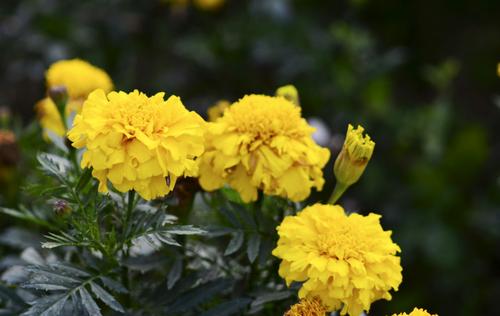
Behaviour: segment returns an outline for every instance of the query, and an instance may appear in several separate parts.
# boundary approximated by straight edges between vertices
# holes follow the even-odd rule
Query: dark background
[[[59,1],[51,0],[14,1],[4,0],[0,2],[0,105],[5,105],[27,125],[34,117],[33,105],[45,95],[44,71],[55,59],[79,57],[103,68],[111,75],[118,89],[128,91],[136,88],[149,94],[159,91],[180,95],[187,107],[203,113],[207,107],[222,98],[235,100],[247,93],[273,94],[277,86],[292,83],[299,89],[304,116],[321,117],[332,131],[330,146],[335,156],[348,122],[363,124],[377,143],[374,157],[361,181],[351,189],[341,201],[347,209],[380,212],[384,228],[393,230],[393,237],[402,248],[403,284],[391,302],[376,302],[371,315],[384,315],[421,306],[441,315],[497,315],[500,290],[500,175],[499,107],[500,79],[497,75],[497,64],[500,60],[500,2],[483,0],[473,1],[381,1],[359,0],[345,1],[283,0],[227,1],[220,9],[209,11],[194,7],[176,8],[166,1]],[[312,199],[325,198],[333,185],[331,164],[324,170],[328,181],[323,192]],[[17,203],[15,194],[3,199],[13,206]]]

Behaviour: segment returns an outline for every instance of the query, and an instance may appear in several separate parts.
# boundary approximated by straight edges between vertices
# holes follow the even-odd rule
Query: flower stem
[[[334,189],[332,194],[330,198],[329,199],[328,203],[334,205],[347,189],[350,186],[340,182],[337,182]]]
[[[134,206],[135,191],[131,190],[128,194],[127,208],[125,216],[124,225],[123,224],[124,236],[129,229],[130,221],[132,213]],[[124,286],[128,289],[130,289],[129,270],[125,264],[122,268],[122,281]],[[125,247],[124,252],[124,258],[128,260],[129,254],[129,250],[130,246],[128,245],[122,244],[122,247]],[[125,306],[130,307],[131,302],[131,298],[129,293],[125,295]]]

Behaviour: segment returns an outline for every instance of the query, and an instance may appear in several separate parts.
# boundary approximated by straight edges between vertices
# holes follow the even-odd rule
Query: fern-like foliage
[[[87,272],[69,264],[58,263],[42,266],[29,266],[26,268],[30,274],[28,281],[22,285],[23,288],[34,290],[44,295],[28,303],[32,305],[20,315],[25,316],[47,316],[70,315],[80,315],[85,314],[93,316],[102,316],[101,309],[96,301],[96,298],[110,308],[118,312],[125,313],[123,306],[118,301],[105,287],[112,291],[119,293],[127,293],[125,287],[118,282],[110,279],[108,275],[112,271],[107,271],[96,273]]]

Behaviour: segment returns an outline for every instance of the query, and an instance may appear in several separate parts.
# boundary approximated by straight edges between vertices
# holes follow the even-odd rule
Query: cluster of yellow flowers
[[[257,201],[259,190],[267,195],[279,196],[295,201],[302,201],[309,196],[312,188],[322,189],[324,182],[322,170],[330,157],[330,151],[317,145],[312,138],[313,128],[302,118],[298,92],[292,85],[278,89],[275,96],[249,94],[235,102],[221,101],[209,111],[209,122],[205,122],[198,114],[185,108],[178,96],[169,96],[166,101],[162,92],[150,97],[136,90],[130,93],[112,91],[112,82],[102,70],[80,60],[60,61],[50,67],[46,77],[48,88],[64,85],[70,98],[65,109],[58,109],[48,98],[41,102],[41,125],[61,135],[66,134],[74,147],[84,149],[81,168],[92,168],[92,175],[99,180],[99,192],[107,192],[109,183],[120,192],[135,191],[144,199],[149,200],[166,195],[173,189],[178,178],[185,176],[198,177],[201,187],[208,192],[228,185],[237,191],[244,202]],[[299,293],[301,300],[284,315],[323,315],[327,312],[339,310],[341,315],[357,316],[370,309],[371,302],[381,299],[391,300],[390,290],[397,290],[402,280],[402,269],[397,254],[401,248],[391,240],[391,231],[384,231],[380,224],[380,215],[371,213],[366,216],[346,213],[342,207],[334,204],[343,191],[359,179],[372,155],[375,143],[367,135],[363,135],[363,128],[349,125],[344,145],[335,163],[334,170],[338,183],[329,205],[317,204],[305,208],[296,215],[286,217],[276,230],[280,239],[272,254],[281,259],[279,274],[288,285],[292,282],[302,283]],[[71,128],[67,133],[60,114],[62,110],[77,113]],[[417,309],[409,315],[429,315]]]

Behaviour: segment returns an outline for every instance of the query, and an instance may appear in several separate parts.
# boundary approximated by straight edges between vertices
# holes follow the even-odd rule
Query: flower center
[[[316,241],[316,246],[321,256],[342,260],[350,258],[362,258],[361,251],[362,253],[364,244],[357,236],[357,232],[350,227],[346,225],[329,231],[331,233],[319,235]]]

